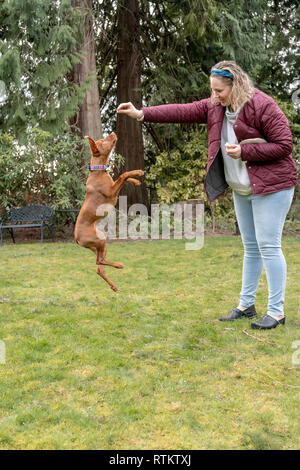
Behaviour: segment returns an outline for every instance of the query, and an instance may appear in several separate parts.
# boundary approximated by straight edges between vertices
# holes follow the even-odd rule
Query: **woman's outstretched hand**
[[[126,114],[130,117],[133,118],[138,119],[142,118],[143,114],[143,111],[141,110],[137,110],[134,105],[130,102],[126,103],[122,103],[118,106],[117,111],[117,113],[122,114]]]

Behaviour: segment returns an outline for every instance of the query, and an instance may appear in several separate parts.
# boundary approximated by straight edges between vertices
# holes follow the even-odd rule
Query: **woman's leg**
[[[283,310],[286,279],[286,262],[281,247],[281,240],[284,223],[292,202],[294,192],[294,188],[289,189],[266,195],[251,197],[252,201],[253,214],[256,237],[266,273],[269,291],[268,306],[268,314],[275,317],[281,317],[285,315]]]
[[[256,238],[255,226],[253,216],[251,196],[243,196],[233,192],[233,196],[236,215],[244,247],[243,271],[242,282],[242,287],[240,295],[240,306],[248,307],[254,304],[260,277],[262,272],[263,266],[262,258],[259,249]]]

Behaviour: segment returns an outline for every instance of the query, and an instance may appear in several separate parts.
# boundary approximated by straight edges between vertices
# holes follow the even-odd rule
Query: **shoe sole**
[[[263,327],[259,325],[255,324],[251,324],[251,326],[253,329],[264,330],[273,329],[280,326],[284,326],[284,323],[279,323],[275,325],[270,327]]]
[[[242,316],[235,319],[229,319],[223,318],[219,318],[219,321],[234,321],[242,319],[245,319],[252,320],[252,319],[257,317],[257,314],[252,315],[254,316]]]

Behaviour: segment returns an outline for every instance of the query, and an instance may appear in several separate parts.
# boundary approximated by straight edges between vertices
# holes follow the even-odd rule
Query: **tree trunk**
[[[131,101],[137,108],[141,108],[142,104],[141,79],[141,56],[139,38],[139,9],[138,0],[119,0],[118,5],[118,34],[117,83],[117,104]],[[116,148],[116,152],[122,155],[125,160],[124,166],[119,170],[119,174],[124,171],[128,171],[136,169],[144,169],[144,151],[142,129],[142,124],[134,119],[128,118],[127,116],[117,115],[117,130],[118,140]],[[135,203],[140,203],[148,206],[148,197],[145,183],[143,181],[141,186],[135,186],[129,183],[125,185],[120,194],[127,196],[127,201],[128,207]]]
[[[102,127],[99,102],[99,93],[96,72],[95,50],[93,26],[92,5],[92,0],[72,0],[72,7],[81,10],[83,17],[84,24],[83,29],[83,44],[81,49],[82,59],[79,64],[74,65],[73,69],[72,78],[73,82],[79,85],[83,83],[92,72],[94,76],[91,88],[86,92],[83,103],[81,104],[78,112],[72,119],[70,123],[79,127],[81,137],[87,135],[96,140],[102,138]]]

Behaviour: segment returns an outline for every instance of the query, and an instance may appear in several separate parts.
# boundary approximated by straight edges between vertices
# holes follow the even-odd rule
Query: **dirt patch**
[[[51,237],[47,229],[45,229],[44,234],[44,243],[53,242],[69,242],[74,240],[73,235],[74,228],[74,224],[71,223],[66,225],[61,225],[55,226],[55,236],[54,241]],[[21,243],[25,243],[40,242],[40,228],[19,228],[14,230],[14,236],[16,244]],[[5,229],[2,231],[3,235],[3,244],[13,243],[11,236],[8,230]]]

